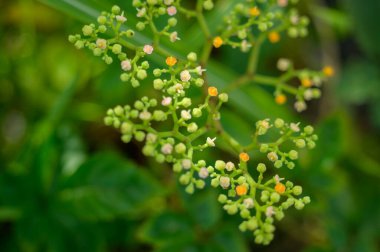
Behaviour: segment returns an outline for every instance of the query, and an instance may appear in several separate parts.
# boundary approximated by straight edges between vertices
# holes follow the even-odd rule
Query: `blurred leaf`
[[[352,27],[351,21],[349,17],[344,11],[340,10],[323,7],[315,6],[313,6],[313,10],[314,10],[313,14],[320,19],[330,27],[334,28],[339,34],[344,35],[345,35],[351,31],[351,27]]]
[[[167,211],[160,214],[158,216],[154,217],[147,222],[141,231],[141,236],[143,240],[149,241],[157,245],[162,245],[166,243],[172,243],[173,241],[177,244],[185,244],[194,240],[194,234],[190,223],[188,219],[185,215],[179,213],[171,212]]]
[[[156,180],[152,176],[140,169],[130,162],[123,159],[114,154],[100,153],[92,157],[79,168],[76,173],[63,182],[63,187],[59,194],[61,202],[67,211],[72,212],[77,216],[84,219],[94,220],[101,219],[111,219],[121,215],[132,215],[141,214],[143,210],[152,207],[156,202],[158,196],[162,195],[163,190]]]

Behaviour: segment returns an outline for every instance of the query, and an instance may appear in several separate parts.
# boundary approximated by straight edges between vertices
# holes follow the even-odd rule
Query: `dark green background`
[[[333,64],[337,70],[337,76],[323,88],[323,99],[312,103],[305,113],[298,115],[290,108],[279,107],[273,103],[272,91],[253,85],[247,86],[231,94],[231,101],[223,111],[223,125],[232,135],[244,142],[257,119],[280,117],[314,124],[320,137],[317,148],[309,153],[302,153],[297,169],[291,172],[281,171],[288,178],[302,185],[313,201],[303,211],[289,210],[284,220],[277,225],[276,236],[271,245],[265,247],[253,245],[253,235],[240,233],[237,228],[240,218],[227,216],[216,201],[217,190],[207,189],[190,196],[185,194],[169,168],[142,157],[139,143],[122,144],[116,131],[103,125],[102,118],[107,108],[120,104],[130,103],[143,95],[153,93],[148,85],[136,90],[120,82],[117,63],[109,68],[88,52],[75,50],[67,41],[68,34],[79,32],[84,23],[93,22],[100,10],[109,9],[112,4],[119,3],[126,11],[129,23],[133,23],[134,10],[128,1],[62,0],[21,0],[0,2],[0,189],[0,251],[161,251],[166,252],[229,251],[359,251],[380,251],[380,143],[380,4],[378,0],[305,1],[300,5],[301,11],[312,18],[311,35],[306,39],[285,39],[278,45],[265,45],[261,54],[259,72],[276,76],[275,64],[278,57],[292,57],[298,67],[320,68],[324,64]],[[244,65],[244,55],[235,50],[224,48],[214,53],[209,72],[210,81],[221,87],[237,76]],[[178,29],[182,39],[172,50],[177,55],[185,55],[190,50],[199,50],[202,44],[201,31],[190,22],[180,19]],[[223,15],[234,1],[219,1],[216,10],[206,16],[215,35]],[[214,151],[206,157],[210,162],[225,154]],[[150,43],[146,36],[140,35],[136,37],[139,43]],[[155,58],[155,64],[160,65],[163,59]]]

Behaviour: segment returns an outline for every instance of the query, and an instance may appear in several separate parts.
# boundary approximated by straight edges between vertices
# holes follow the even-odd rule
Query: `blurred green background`
[[[306,112],[298,115],[291,109],[274,105],[272,91],[251,84],[233,92],[231,101],[223,111],[223,125],[235,137],[243,142],[256,120],[275,116],[314,124],[320,137],[317,148],[309,153],[303,153],[297,169],[291,172],[284,171],[286,177],[301,185],[312,198],[312,203],[302,211],[289,210],[284,220],[278,224],[274,241],[267,247],[255,245],[251,234],[238,232],[239,218],[227,216],[216,200],[218,192],[209,188],[190,196],[186,194],[169,168],[142,157],[139,143],[122,144],[116,131],[103,125],[103,116],[107,108],[132,102],[138,97],[151,92],[148,86],[135,90],[120,81],[118,66],[107,67],[89,52],[76,50],[67,41],[67,35],[79,32],[84,22],[93,22],[101,10],[107,10],[114,4],[119,4],[126,12],[129,22],[133,23],[134,16],[130,1],[94,0],[17,0],[0,2],[0,201],[0,251],[160,251],[164,252],[231,251],[303,251],[311,252],[334,251],[380,251],[380,27],[380,2],[376,0],[301,1],[300,10],[312,18],[311,35],[306,39],[286,39],[278,45],[265,45],[261,54],[259,72],[276,75],[275,65],[278,57],[292,57],[298,67],[320,68],[323,64],[333,64],[337,70],[337,76],[323,88],[323,99],[312,103]],[[214,53],[209,72],[211,82],[221,87],[237,76],[246,56],[235,50],[224,48]],[[171,50],[183,55],[192,50],[198,51],[202,42],[201,32],[190,22],[180,20],[178,29],[183,40]],[[219,0],[216,9],[206,17],[215,34],[223,16],[236,1]],[[136,37],[139,43],[151,43],[148,37],[143,35]],[[209,157],[209,161],[226,154],[214,151]]]

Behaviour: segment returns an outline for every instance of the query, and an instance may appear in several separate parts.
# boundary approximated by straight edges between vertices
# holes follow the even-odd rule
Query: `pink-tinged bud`
[[[169,16],[174,16],[177,12],[177,10],[175,6],[171,6],[167,8],[167,12]]]
[[[143,48],[143,50],[145,53],[150,55],[151,54],[152,54],[154,49],[153,46],[149,45],[145,45]]]
[[[131,64],[130,60],[125,60],[121,62],[121,66],[122,70],[127,71],[131,70],[132,67]]]

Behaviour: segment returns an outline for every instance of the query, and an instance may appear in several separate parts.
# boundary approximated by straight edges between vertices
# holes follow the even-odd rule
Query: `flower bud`
[[[260,173],[264,173],[266,170],[266,165],[263,163],[259,163],[257,166],[257,171]]]
[[[180,143],[175,146],[175,150],[178,154],[182,154],[186,152],[186,145],[182,143]]]

